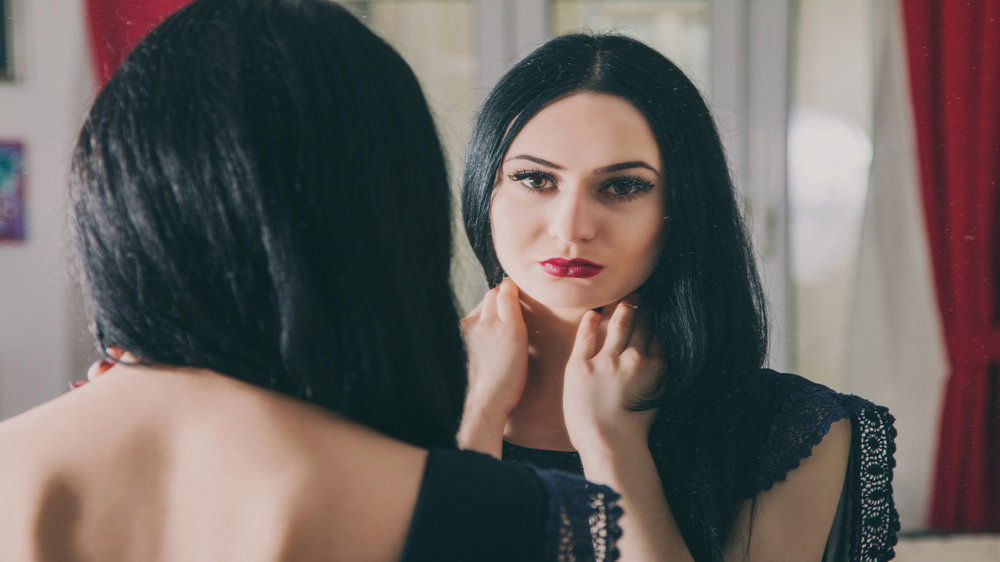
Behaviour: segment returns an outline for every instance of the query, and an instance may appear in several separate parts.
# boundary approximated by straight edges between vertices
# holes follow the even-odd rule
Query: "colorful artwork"
[[[15,142],[0,142],[0,241],[11,240],[23,240],[25,235],[25,226],[24,222],[25,214],[24,198],[25,190],[25,175],[24,164],[25,160],[23,144]]]

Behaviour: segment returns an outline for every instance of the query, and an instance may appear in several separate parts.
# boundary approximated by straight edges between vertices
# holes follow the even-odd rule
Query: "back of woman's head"
[[[644,116],[659,146],[666,192],[666,238],[654,272],[640,289],[642,304],[662,349],[668,369],[658,398],[637,403],[637,408],[661,407],[653,448],[670,441],[672,450],[654,450],[665,484],[673,487],[671,506],[693,512],[678,522],[700,559],[717,558],[734,517],[741,471],[753,454],[751,442],[741,434],[750,429],[740,418],[753,413],[753,380],[765,357],[767,336],[764,301],[749,240],[740,213],[721,142],[709,110],[696,87],[674,63],[641,42],[623,36],[573,34],[552,39],[514,66],[490,92],[472,133],[463,176],[462,203],[466,232],[492,286],[504,276],[493,245],[489,211],[499,166],[512,141],[531,118],[552,102],[577,92],[603,93],[627,100]],[[720,499],[720,503],[688,501],[703,490]]]
[[[329,408],[394,436],[422,445],[453,444],[464,392],[464,357],[448,278],[450,253],[449,193],[441,149],[418,82],[400,56],[342,8],[326,0],[199,0],[168,19],[139,45],[100,93],[79,136],[72,173],[73,231],[82,286],[100,346],[122,346],[147,363],[209,369]]]

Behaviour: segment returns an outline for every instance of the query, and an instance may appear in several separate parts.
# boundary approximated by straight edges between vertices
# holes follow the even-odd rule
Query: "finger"
[[[130,364],[138,364],[139,362],[136,356],[131,353],[132,352],[125,351],[118,359],[119,362],[127,365]]]
[[[634,328],[636,312],[635,307],[623,301],[616,305],[609,321],[607,335],[602,349],[616,356],[622,353],[628,344]]]
[[[650,330],[648,317],[645,313],[637,311],[637,317],[635,321],[635,325],[628,343],[628,347],[634,347],[644,356],[648,356],[650,351],[649,347],[650,341]]]
[[[593,311],[587,311],[581,319],[575,339],[571,357],[580,360],[588,360],[597,354],[598,328],[601,319],[601,315]]]
[[[598,346],[599,348],[603,347],[603,342],[606,340],[607,328],[611,318],[616,308],[616,302],[603,306],[600,312],[600,319],[597,330]]]
[[[107,371],[116,364],[107,360],[100,360],[92,363],[87,370],[87,377],[88,381],[91,381],[107,372]]]
[[[600,315],[602,324],[606,324],[610,319],[614,312],[616,308],[617,302],[616,302],[606,305],[601,308]]]
[[[484,320],[495,320],[497,316],[497,297],[499,289],[496,287],[487,292],[482,301],[481,306],[480,318]]]
[[[469,319],[471,320],[478,319],[481,313],[484,299],[477,303],[475,307],[467,313],[463,319]]]
[[[87,370],[86,377],[88,381],[92,381],[101,373],[97,372],[101,369],[103,361],[96,361],[91,363]]]
[[[519,292],[515,284],[509,278],[505,278],[499,286],[496,305],[497,307],[497,314],[501,322],[519,322],[523,323],[523,317],[520,305],[519,296]]]

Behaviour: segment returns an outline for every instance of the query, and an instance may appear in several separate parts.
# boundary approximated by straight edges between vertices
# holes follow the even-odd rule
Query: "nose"
[[[550,236],[569,244],[575,244],[592,239],[596,233],[595,209],[592,208],[594,203],[590,202],[585,189],[564,190],[553,208],[553,214],[550,218],[548,232]]]

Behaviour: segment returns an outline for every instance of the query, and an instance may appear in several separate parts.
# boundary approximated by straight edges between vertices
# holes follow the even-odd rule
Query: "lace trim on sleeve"
[[[611,562],[619,558],[617,543],[623,533],[617,523],[623,512],[618,502],[620,496],[609,487],[588,482],[578,477],[557,471],[535,470],[548,495],[548,514],[545,543],[545,560],[554,560],[560,562],[582,562],[586,561]]]
[[[812,449],[821,442],[833,423],[848,416],[849,412],[843,407],[837,394],[825,387],[818,385],[803,385],[793,391],[781,405],[772,422],[766,448],[767,453],[763,455],[761,468],[758,474],[757,490],[761,492],[771,489],[775,482],[784,480],[789,472],[800,465],[801,460],[811,455]]]
[[[865,402],[854,417],[856,423],[854,440],[852,444],[853,452],[858,460],[859,485],[855,493],[854,511],[851,547],[851,560],[879,562],[892,559],[900,525],[892,494],[892,473],[895,466],[894,456],[896,431],[893,425],[894,419],[886,408]]]
[[[768,490],[778,481],[784,480],[789,472],[797,468],[829,431],[831,424],[843,418],[849,418],[852,423],[851,461],[846,486],[851,499],[850,534],[850,560],[875,562],[893,559],[900,523],[892,495],[892,474],[895,467],[895,436],[894,419],[886,408],[853,395],[844,395],[796,376],[775,374],[780,388],[789,390],[777,402],[781,404],[772,418],[757,478],[757,492]]]

